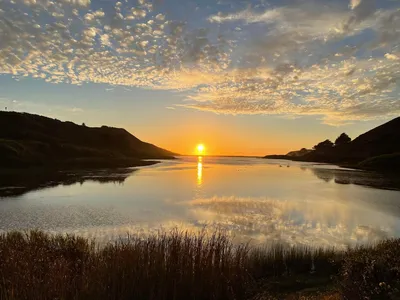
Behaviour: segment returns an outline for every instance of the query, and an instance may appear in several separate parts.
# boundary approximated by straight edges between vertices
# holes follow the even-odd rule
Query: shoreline
[[[31,165],[0,168],[0,175],[5,174],[13,174],[23,172],[58,172],[81,171],[95,171],[104,169],[108,170],[141,167],[154,165],[160,163],[160,160],[171,159],[176,159],[174,158],[161,158],[157,159],[152,159],[146,160],[138,159],[108,160],[108,161],[104,159],[100,160],[87,161],[83,162],[77,159],[72,162],[63,162],[53,165],[49,164],[43,165]]]
[[[82,183],[86,181],[92,181],[102,183],[114,182],[115,183],[122,183],[141,167],[154,165],[161,162],[151,160],[147,161],[142,161],[139,163],[120,166],[106,167],[102,166],[88,168],[79,167],[52,167],[48,166],[25,168],[0,169],[0,179],[2,183],[0,187],[0,198],[9,198],[21,196],[29,192],[55,187],[61,185],[72,185],[78,183]]]
[[[362,171],[371,172],[377,173],[385,175],[398,175],[400,174],[400,170],[392,170],[394,169],[387,170],[382,168],[376,167],[377,168],[369,167],[364,167],[359,163],[357,164],[339,163],[324,161],[314,161],[304,160],[294,157],[292,157],[284,155],[266,155],[268,156],[260,157],[261,159],[282,160],[301,162],[324,165],[324,164],[329,165],[333,165],[342,168]]]

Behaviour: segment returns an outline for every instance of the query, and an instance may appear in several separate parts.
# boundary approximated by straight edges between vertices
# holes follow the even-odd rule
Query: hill
[[[394,119],[361,135],[352,141],[338,145],[321,149],[314,150],[299,156],[282,155],[276,156],[267,156],[264,158],[276,158],[276,157],[302,161],[331,163],[354,166],[366,169],[385,170],[396,171],[400,170],[400,116]]]
[[[286,154],[286,156],[294,157],[298,157],[303,156],[313,151],[305,148],[301,148],[303,149],[296,151],[292,151]]]
[[[124,129],[103,126],[99,128],[92,128],[70,122],[64,122],[46,117],[27,113],[9,112],[0,112],[0,167],[9,167],[53,166],[86,167],[123,167],[150,164],[142,159],[165,159],[172,158],[174,153],[142,141],[137,138]]]

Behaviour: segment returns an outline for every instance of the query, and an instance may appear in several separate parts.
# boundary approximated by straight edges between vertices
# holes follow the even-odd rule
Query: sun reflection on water
[[[198,157],[197,170],[197,185],[200,186],[202,185],[203,173],[203,168],[202,157],[200,156]]]

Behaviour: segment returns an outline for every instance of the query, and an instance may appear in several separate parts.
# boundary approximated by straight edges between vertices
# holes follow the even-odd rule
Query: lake
[[[114,171],[70,172],[61,172],[50,175],[27,172],[0,177],[0,231],[19,229],[40,229],[56,233],[72,233],[95,239],[101,244],[131,234],[146,234],[160,230],[168,230],[176,227],[187,230],[199,230],[205,227],[225,229],[236,241],[256,243],[283,243],[291,245],[302,244],[314,246],[333,246],[338,247],[373,242],[384,238],[400,236],[400,179],[381,176],[377,174],[340,168],[335,166],[255,158],[225,157],[182,157],[176,160],[164,161],[152,166]]]

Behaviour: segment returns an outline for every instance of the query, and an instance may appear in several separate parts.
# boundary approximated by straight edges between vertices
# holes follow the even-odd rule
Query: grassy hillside
[[[400,152],[400,116],[361,135],[349,143],[334,147],[328,151],[322,152],[314,151],[302,157],[309,160],[319,161],[319,160],[332,162],[347,163],[359,163],[365,160],[378,156]]]
[[[10,112],[0,112],[0,167],[18,167],[52,165],[85,166],[89,167],[100,166],[127,166],[140,164],[140,159],[165,158],[172,158],[173,153],[140,140],[123,129],[109,127],[93,128],[75,124],[71,122],[65,122],[41,116],[24,113]]]
[[[396,170],[394,169],[400,170],[400,153],[394,153],[392,154],[388,154],[376,156],[374,156],[365,160],[360,163],[359,164],[360,167],[365,169],[378,170]]]
[[[368,169],[391,171],[399,171],[400,135],[400,116],[361,135],[355,139],[353,141],[321,150],[315,150],[300,156],[266,156],[266,158],[284,158],[294,160],[317,162],[322,162],[348,165]]]

